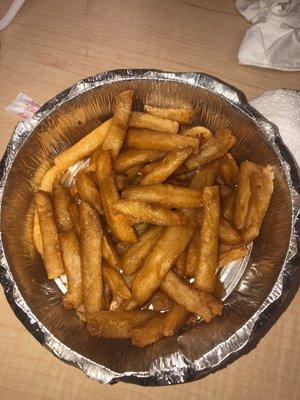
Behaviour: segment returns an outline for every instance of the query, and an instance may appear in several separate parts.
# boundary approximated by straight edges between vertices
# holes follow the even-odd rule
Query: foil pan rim
[[[249,105],[245,96],[242,92],[230,85],[212,76],[198,72],[170,72],[155,70],[137,69],[135,70],[116,70],[104,72],[81,80],[59,94],[43,105],[40,109],[31,119],[18,123],[10,140],[0,166],[1,179],[0,186],[0,212],[2,204],[4,189],[10,169],[19,150],[35,128],[49,115],[63,103],[82,93],[103,85],[120,81],[145,79],[167,81],[175,81],[199,87],[222,97],[252,119],[269,141],[276,153],[284,171],[290,190],[290,195],[292,207],[292,226],[289,247],[279,275],[270,293],[261,306],[246,323],[226,340],[215,347],[209,352],[193,362],[187,359],[180,351],[160,358],[154,361],[148,371],[118,373],[96,363],[70,349],[51,334],[32,312],[26,303],[11,273],[5,254],[2,237],[0,232],[0,279],[6,296],[16,315],[37,340],[49,349],[60,359],[79,368],[91,378],[103,383],[114,383],[118,381],[132,382],[142,385],[163,385],[187,382],[192,371],[195,380],[225,365],[229,359],[233,360],[240,356],[257,338],[262,330],[260,322],[277,318],[275,313],[282,309],[284,301],[291,289],[291,285],[300,267],[296,257],[300,243],[299,237],[300,227],[299,219],[300,203],[300,180],[298,167],[291,154],[282,141],[277,127],[272,123],[268,121],[256,110]],[[203,357],[212,359],[209,353],[213,354],[217,361],[208,365]]]

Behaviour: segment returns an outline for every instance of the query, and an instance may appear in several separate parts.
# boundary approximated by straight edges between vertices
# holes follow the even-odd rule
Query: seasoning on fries
[[[192,116],[192,110],[190,109],[183,109],[185,108],[180,109],[168,108],[170,109],[154,107],[149,105],[144,105],[144,111],[149,114],[155,116],[172,120],[172,121],[176,121],[181,124],[189,124]]]

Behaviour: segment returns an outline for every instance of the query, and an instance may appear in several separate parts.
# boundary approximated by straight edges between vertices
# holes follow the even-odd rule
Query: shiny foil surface
[[[186,382],[197,379],[225,365],[253,347],[279,315],[295,287],[299,273],[299,261],[297,257],[299,242],[299,232],[300,184],[298,168],[281,139],[277,129],[248,104],[243,93],[215,78],[201,73],[175,73],[146,70],[116,70],[81,80],[46,103],[31,119],[19,123],[16,127],[1,163],[0,199],[1,203],[0,279],[9,302],[17,316],[31,333],[46,347],[62,360],[80,368],[90,377],[102,383],[112,383],[123,381],[144,385],[166,385]],[[134,110],[141,110],[144,103],[165,107],[189,107],[196,111],[191,125],[201,124],[214,131],[222,126],[231,129],[238,140],[232,152],[239,162],[248,159],[258,163],[272,164],[275,174],[275,189],[259,236],[254,244],[249,258],[227,269],[225,306],[223,314],[207,324],[200,322],[191,328],[141,349],[133,346],[129,340],[114,340],[91,337],[72,311],[65,310],[61,300],[62,292],[54,281],[48,281],[41,258],[35,250],[32,237],[33,209],[33,193],[38,187],[42,177],[56,155],[79,140],[111,115],[115,97],[119,92],[131,88],[135,90]]]

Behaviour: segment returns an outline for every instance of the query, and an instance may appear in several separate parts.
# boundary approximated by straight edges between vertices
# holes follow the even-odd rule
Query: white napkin
[[[239,63],[249,65],[291,71],[296,71],[300,70],[300,0],[236,0],[235,6],[241,14],[250,22],[254,24],[247,31],[241,43],[238,55]]]
[[[281,137],[300,166],[300,92],[291,90],[276,90],[266,92],[249,103],[269,120],[278,126]]]

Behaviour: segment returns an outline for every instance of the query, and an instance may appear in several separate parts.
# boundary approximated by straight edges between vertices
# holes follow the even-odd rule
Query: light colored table
[[[182,71],[202,71],[219,77],[244,91],[250,100],[266,90],[281,88],[300,88],[300,74],[260,69],[238,65],[236,57],[240,42],[249,24],[236,12],[232,1],[204,0],[125,1],[119,0],[28,0],[10,26],[1,33],[0,70],[0,150],[2,155],[18,118],[3,111],[3,107],[13,100],[19,92],[24,92],[42,103],[79,79],[101,71],[119,68],[152,68]],[[120,400],[149,399],[180,400],[186,398],[191,400],[202,399],[243,400],[262,399],[267,400],[296,399],[300,392],[299,366],[300,352],[300,297],[298,293],[286,312],[252,352],[222,370],[199,381],[185,385],[162,388],[145,388],[121,383],[113,386],[103,386],[86,378],[80,371],[64,364],[40,346],[15,317],[1,291],[0,298],[0,396],[1,400],[38,399],[68,400],[103,399]],[[6,9],[10,0],[0,0],[0,16]]]

